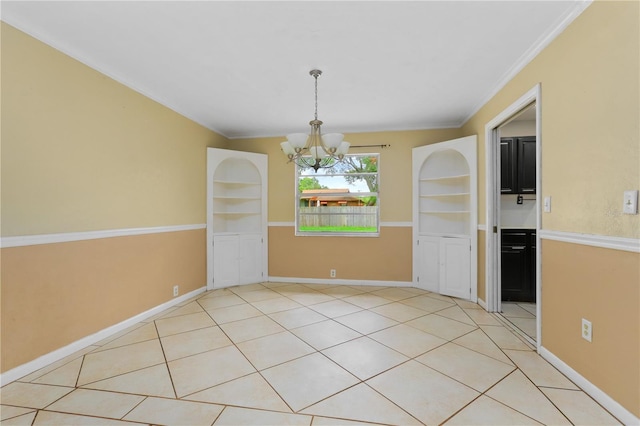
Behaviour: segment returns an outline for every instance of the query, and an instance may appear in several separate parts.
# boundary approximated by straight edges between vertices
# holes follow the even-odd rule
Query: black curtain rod
[[[375,147],[384,148],[389,147],[392,145],[386,144],[381,144],[379,145],[351,145],[350,148],[368,148]]]

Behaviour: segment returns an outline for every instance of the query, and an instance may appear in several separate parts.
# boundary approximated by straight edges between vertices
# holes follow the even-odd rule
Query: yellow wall
[[[412,245],[411,241],[412,203],[411,165],[412,157],[412,148],[459,137],[461,129],[442,129],[436,130],[347,134],[344,138],[353,145],[392,145],[386,148],[351,148],[350,153],[380,153],[380,219],[382,224],[380,236],[376,238],[362,237],[343,238],[333,237],[294,236],[294,226],[272,226],[269,230],[269,275],[277,277],[312,278],[329,278],[330,269],[336,269],[338,279],[412,282]],[[279,143],[286,139],[282,137],[239,140],[232,140],[230,148],[269,154],[269,222],[295,222],[295,195],[294,167],[281,152]],[[403,222],[409,226],[384,226],[384,222]],[[309,265],[308,259],[315,259]]]
[[[227,147],[226,139],[97,72],[2,22],[1,199],[2,237],[198,224],[206,223],[206,146]],[[2,372],[6,371],[170,300],[173,285],[179,284],[182,294],[205,286],[205,229],[199,230],[9,248],[2,248],[1,300]]]
[[[538,197],[552,196],[552,213],[542,213],[543,231],[558,231],[638,239],[640,235],[640,215],[622,215],[622,191],[640,188],[639,74],[640,35],[639,30],[640,2],[596,2],[590,6],[561,34],[463,126],[463,134],[479,134],[479,182],[486,180],[484,138],[484,126],[537,83],[541,83],[542,158],[541,163],[542,188],[538,190]],[[638,417],[640,413],[638,360],[640,356],[639,312],[640,254],[543,240],[542,249],[542,345]],[[588,344],[580,338],[581,318],[592,319],[594,332],[593,343]],[[485,186],[479,185],[479,223],[485,223]]]
[[[484,125],[538,83],[542,85],[542,193],[538,193],[539,197],[552,196],[552,213],[543,215],[543,229],[635,238],[640,238],[640,216],[621,215],[623,190],[639,189],[640,184],[639,101],[639,57],[638,2],[596,1],[463,126],[463,134],[478,134],[479,182],[485,179]],[[485,223],[485,186],[479,185],[479,223]]]
[[[206,146],[224,147],[228,141],[220,136],[15,29],[2,23],[2,190],[2,237],[10,236],[205,223],[206,180],[202,178],[206,169]]]

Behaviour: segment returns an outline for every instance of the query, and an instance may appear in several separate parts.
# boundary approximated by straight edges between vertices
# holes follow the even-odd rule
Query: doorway
[[[540,174],[541,133],[540,128],[540,85],[537,85],[493,119],[485,127],[485,144],[487,179],[486,198],[487,237],[486,242],[486,305],[488,311],[497,313],[524,337],[539,348],[541,340],[540,259],[540,246],[539,242],[541,193]]]

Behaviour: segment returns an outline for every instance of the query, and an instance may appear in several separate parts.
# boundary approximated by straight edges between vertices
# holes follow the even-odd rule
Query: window
[[[344,161],[337,163],[332,168],[320,169],[316,172],[311,168],[296,166],[296,235],[324,235],[379,236],[379,154],[350,154],[345,156]]]

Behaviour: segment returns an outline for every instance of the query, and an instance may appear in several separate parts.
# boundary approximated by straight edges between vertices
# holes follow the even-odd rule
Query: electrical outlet
[[[335,278],[336,276],[336,271],[335,269],[331,269],[330,272],[330,276],[331,278]]]
[[[589,321],[583,318],[582,321],[582,328],[581,335],[582,333],[582,338],[590,342],[592,342],[592,323]]]
[[[173,288],[173,296],[175,297],[179,295],[179,286],[177,285],[176,284]]]

